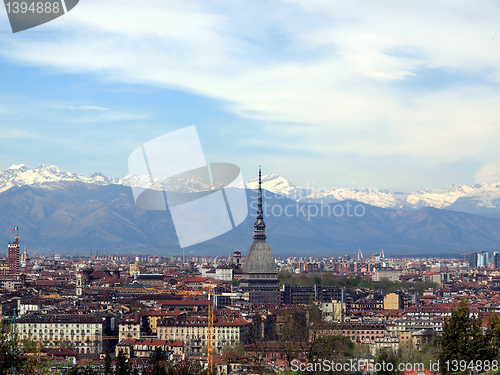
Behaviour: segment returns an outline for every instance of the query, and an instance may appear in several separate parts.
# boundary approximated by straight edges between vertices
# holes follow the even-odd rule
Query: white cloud
[[[484,163],[498,155],[495,140],[499,140],[500,98],[497,85],[500,75],[500,25],[498,21],[498,4],[494,1],[422,1],[414,2],[372,1],[356,2],[313,0],[250,3],[246,2],[216,3],[150,0],[140,2],[129,0],[88,1],[79,4],[71,13],[45,26],[59,31],[58,37],[34,38],[2,38],[0,54],[17,61],[51,67],[63,72],[96,73],[108,80],[177,88],[224,100],[235,113],[248,118],[294,124],[286,127],[266,127],[264,131],[273,147],[319,153],[327,157],[337,153],[354,153],[367,156],[403,155],[431,157],[438,162],[453,162],[468,157]],[[425,75],[436,70],[453,73],[452,81],[445,84],[439,72],[431,80]],[[73,109],[103,110],[108,108],[81,106]],[[297,137],[301,141],[290,143],[290,137]]]
[[[489,163],[480,168],[480,170],[476,173],[475,178],[476,183],[496,183],[500,182],[500,163]]]
[[[86,110],[99,111],[106,111],[110,110],[110,108],[98,106],[91,106],[85,105],[79,106],[61,105],[57,105],[53,107],[59,109],[82,110]]]
[[[21,129],[2,127],[4,128],[0,128],[0,139],[15,139],[33,137],[33,134],[27,131]]]

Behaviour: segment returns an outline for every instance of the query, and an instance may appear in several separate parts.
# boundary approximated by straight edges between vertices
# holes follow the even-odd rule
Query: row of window
[[[43,329],[45,330],[39,329],[38,332],[41,333],[43,332],[48,333],[54,333],[52,332],[58,333],[59,331],[58,329],[52,330],[54,329]],[[75,333],[75,331],[67,329],[65,332],[63,328],[62,330],[61,328],[60,333],[73,334]],[[100,332],[100,330],[95,330],[95,334],[99,334]],[[91,329],[87,329],[86,333],[90,333]],[[35,329],[34,328],[33,333],[37,333],[37,329]],[[27,333],[26,329],[23,329],[23,333]],[[28,330],[28,333],[32,333],[32,329]],[[78,329],[77,328],[76,333],[80,333],[80,330]],[[85,333],[85,330],[81,330],[81,333]]]
[[[381,331],[360,331],[362,332],[354,331],[342,331],[342,334],[375,334],[382,334],[385,332]]]
[[[46,328],[55,327],[57,328],[58,326],[63,327],[69,328],[70,324],[60,324],[46,323],[44,324],[28,324],[28,327],[39,328]],[[72,327],[76,326],[76,328],[80,328],[80,324],[71,324]],[[86,324],[87,328],[91,328],[91,324]],[[99,324],[95,324],[95,328],[99,328]],[[85,326],[85,324],[81,324],[82,328],[86,327]]]
[[[239,331],[240,330],[231,329],[231,331],[228,327],[227,329],[224,328],[215,330],[215,328],[213,333],[221,333],[223,334],[228,333],[226,334],[233,333],[238,333]],[[167,332],[167,328],[161,329],[160,327],[159,332],[161,333],[165,333]],[[170,333],[173,333],[173,327],[169,327],[168,329]],[[175,328],[175,333],[179,334],[179,328]],[[182,334],[184,333],[184,329],[181,328],[180,333]],[[195,327],[197,328],[197,332],[199,333],[200,329],[200,327]],[[186,333],[187,333],[191,330],[187,329],[186,328]],[[201,330],[207,329],[206,328],[206,327],[202,327]],[[193,330],[194,332],[194,327]]]

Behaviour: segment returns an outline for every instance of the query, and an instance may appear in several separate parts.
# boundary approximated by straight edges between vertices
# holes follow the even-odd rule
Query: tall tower
[[[9,270],[11,275],[19,274],[19,251],[20,247],[19,242],[19,236],[15,234],[15,239],[13,243],[9,243],[8,246],[8,262]]]
[[[279,285],[279,281],[277,277],[277,268],[274,257],[271,250],[266,241],[266,226],[263,213],[262,204],[261,171],[259,167],[259,177],[258,206],[256,219],[253,236],[254,241],[248,252],[242,270],[241,289],[249,294],[249,300],[251,303],[274,304],[279,304],[281,300]]]
[[[77,273],[76,276],[76,295],[78,296],[82,296],[83,294],[83,276],[81,273]]]

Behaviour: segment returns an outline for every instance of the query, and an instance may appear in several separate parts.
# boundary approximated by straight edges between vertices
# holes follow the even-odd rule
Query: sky
[[[53,164],[66,171],[87,175],[99,171],[112,178],[128,175],[127,161],[131,152],[145,142],[183,127],[196,125],[207,162],[231,162],[241,167],[244,180],[255,178],[260,164],[264,173],[278,173],[298,186],[378,188],[409,192],[421,188],[448,187],[452,184],[500,183],[500,2],[494,1],[359,1],[307,0],[246,1],[82,0],[75,8],[60,18],[32,29],[12,34],[5,9],[0,10],[0,170],[15,164]]]

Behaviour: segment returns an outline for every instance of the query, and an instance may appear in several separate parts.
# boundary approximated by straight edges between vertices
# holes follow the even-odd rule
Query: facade
[[[109,336],[111,327],[111,318],[101,315],[58,314],[57,315],[45,314],[32,315],[28,314],[16,321],[17,329],[21,340],[41,340],[44,345],[53,346],[57,346],[62,342],[68,342],[72,349],[82,354],[98,354],[102,352],[103,348],[103,336]]]
[[[423,281],[425,282],[429,282],[437,284],[440,287],[442,283],[441,274],[436,272],[427,272],[423,274]]]
[[[127,316],[120,320],[118,326],[118,338],[120,342],[126,339],[139,339],[141,330],[143,327],[143,322],[142,318],[138,313],[134,313]]]
[[[270,248],[266,242],[266,226],[263,219],[262,200],[261,177],[261,172],[259,169],[259,178],[258,207],[256,221],[254,225],[254,242],[250,248],[243,266],[240,287],[244,293],[249,293],[249,303],[270,304],[280,304],[281,300],[281,296],[277,274],[277,268],[274,257]]]
[[[478,254],[477,252],[473,252],[470,257],[469,262],[469,267],[472,269],[474,269],[478,267]]]
[[[387,335],[383,337],[378,337],[373,340],[366,338],[364,344],[368,345],[370,349],[370,353],[374,356],[381,350],[386,349],[393,353],[397,353],[399,349],[399,338]]]
[[[493,252],[492,258],[491,260],[491,264],[492,268],[497,269],[499,269],[500,267],[500,253],[498,252]]]
[[[341,323],[345,321],[346,311],[346,306],[345,302],[340,302],[335,300],[331,302],[325,302],[321,303],[321,310],[323,318],[326,322],[336,322]]]
[[[377,339],[382,338],[386,335],[386,325],[383,323],[350,323],[342,326],[336,329],[330,330],[325,330],[320,333],[325,336],[330,335],[340,334],[349,338],[356,343],[363,343],[367,339],[374,341]]]
[[[168,318],[158,322],[157,331],[158,339],[174,341],[181,340],[184,344],[184,351],[192,353],[201,353],[204,347],[208,345],[208,316],[184,316]],[[214,320],[213,347],[216,352],[221,352],[224,346],[234,346],[241,342],[245,344],[248,343],[249,333],[249,324],[244,318],[238,317],[216,317]]]
[[[220,266],[215,269],[215,278],[219,280],[226,281],[232,281],[233,277],[233,268],[229,266]]]
[[[0,275],[9,275],[10,273],[10,271],[7,259],[3,258],[5,259],[0,259]]]
[[[391,281],[395,282],[399,282],[399,276],[400,272],[398,270],[389,267],[385,267],[381,268],[376,268],[372,276],[372,280],[375,281],[380,281],[385,278]]]
[[[489,268],[489,257],[487,252],[481,251],[478,255],[477,259],[478,259],[477,263],[477,267]]]
[[[403,298],[397,293],[388,293],[384,298],[384,310],[398,310],[403,309]]]
[[[281,291],[282,304],[307,304],[315,301],[327,303],[333,301],[346,302],[346,289],[343,287],[324,287],[318,284],[310,287],[298,287],[287,285],[282,286]]]
[[[17,235],[16,234],[14,242],[8,244],[8,263],[9,271],[11,275],[15,275],[19,273],[19,251],[20,247],[19,242],[19,236]]]
[[[115,354],[118,355],[120,351],[123,351],[128,358],[132,357],[139,358],[151,358],[151,353],[159,348],[165,353],[169,353],[177,356],[182,354],[183,344],[181,340],[173,342],[165,340],[147,339],[127,339],[116,345]]]

